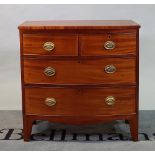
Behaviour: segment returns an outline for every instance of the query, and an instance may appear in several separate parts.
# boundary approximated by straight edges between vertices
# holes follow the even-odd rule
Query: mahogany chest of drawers
[[[129,20],[118,21],[98,20],[89,21],[31,21],[25,22],[18,27],[20,31],[20,43],[21,69],[23,114],[24,140],[29,142],[33,123],[36,120],[45,120],[62,123],[78,125],[95,123],[99,123],[116,120],[127,120],[130,126],[132,138],[134,141],[138,141],[138,122],[139,66],[139,30],[140,26],[134,22]]]

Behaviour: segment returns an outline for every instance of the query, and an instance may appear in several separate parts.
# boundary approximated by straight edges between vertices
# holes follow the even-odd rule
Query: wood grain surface
[[[51,33],[52,34],[46,34],[42,33],[44,34],[24,34],[23,37],[23,54],[28,55],[44,55],[51,56],[49,55],[56,56],[77,56],[78,54],[78,37],[74,35],[65,36],[63,35],[55,35]],[[49,51],[44,50],[43,47],[44,43],[47,43],[45,42],[50,42],[54,43],[55,46],[53,50],[49,52]]]
[[[36,29],[43,30],[48,30],[55,29],[53,30],[62,29],[60,30],[66,29],[64,30],[73,29],[132,29],[139,28],[140,26],[140,25],[131,20],[53,20],[51,21],[27,21],[20,25],[19,26],[18,28],[21,30],[26,29],[30,31],[31,30],[38,30]]]
[[[94,60],[81,60],[80,62],[72,60],[59,61],[45,60],[27,60],[29,59],[24,60],[24,80],[25,84],[108,84],[106,83],[113,84],[121,84],[119,83],[126,84],[135,84],[135,80],[136,76],[135,70],[136,60],[134,59],[130,59],[112,58],[110,59],[106,58],[108,59]],[[56,73],[54,76],[50,77],[46,76],[44,73],[45,68],[48,68],[46,67],[51,67],[55,69]],[[116,72],[111,74],[109,74],[105,72],[105,68],[107,65],[111,65],[112,63],[116,68]]]
[[[80,89],[62,88],[25,88],[25,95],[26,99],[25,104],[26,113],[28,114],[49,115],[66,115],[81,116],[86,115],[90,116],[101,115],[121,115],[126,114],[135,113],[136,106],[135,101],[135,87],[131,87],[131,88],[98,88],[86,89],[78,88]],[[47,97],[50,97],[55,98],[57,104],[51,107],[47,106],[44,102]],[[108,96],[114,96],[116,100],[115,104],[111,106],[108,106],[105,102],[105,98]]]
[[[91,56],[110,55],[136,55],[136,33],[130,33],[114,34],[110,34],[106,33],[108,34],[96,35],[84,35],[80,37],[81,51],[81,55]],[[115,48],[110,50],[105,49],[104,46],[104,44],[108,41],[113,41],[115,44]]]

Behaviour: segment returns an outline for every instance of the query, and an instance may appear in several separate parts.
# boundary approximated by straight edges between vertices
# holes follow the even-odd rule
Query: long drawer
[[[80,62],[75,60],[51,60],[25,59],[24,62],[24,80],[25,84],[135,84],[136,80],[136,60],[134,59],[128,58],[130,59],[112,58],[108,59],[104,58],[106,59],[94,60],[81,60]]]
[[[77,89],[73,88],[37,88],[33,87],[31,88],[25,88],[25,109],[27,114],[48,115],[68,115],[77,116],[86,115],[90,116],[103,115],[121,115],[126,114],[135,113],[136,106],[135,103],[135,87],[121,88],[82,88]]]

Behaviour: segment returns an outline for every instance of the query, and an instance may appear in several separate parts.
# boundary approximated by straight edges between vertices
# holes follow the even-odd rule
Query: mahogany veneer
[[[118,56],[119,55],[136,55],[136,32],[134,33],[129,33],[109,34],[109,33],[102,35],[104,34],[98,35],[100,34],[94,35],[83,35],[80,37],[81,49],[81,55],[97,56],[104,55],[114,55],[114,54]],[[112,40],[117,43],[116,48],[112,50],[107,50],[103,48],[103,43],[107,41],[108,40]]]
[[[140,25],[130,20],[93,20],[95,21],[87,20],[83,21],[29,21],[25,22],[18,27],[20,31],[20,44],[21,68],[22,90],[23,114],[24,138],[25,141],[29,141],[32,129],[32,125],[35,120],[45,120],[62,123],[79,125],[106,122],[116,120],[128,120],[131,130],[132,139],[137,142],[138,138],[138,123],[139,69],[139,31]]]
[[[76,116],[105,115],[115,115],[119,114],[121,115],[125,114],[134,113],[136,112],[135,95],[136,90],[135,87],[125,88],[101,88],[95,87],[97,88],[78,88],[80,89],[74,88],[26,88],[25,91],[25,100],[27,104],[25,104],[26,113],[29,114],[33,114],[38,115],[36,114],[47,115],[68,115],[72,116],[72,115]],[[44,104],[44,100],[47,96],[51,96],[49,95],[53,95],[57,101],[56,105],[50,108]],[[105,104],[104,103],[104,99],[110,94],[116,97],[116,105],[114,106],[109,106]]]
[[[114,84],[118,84],[122,83],[123,84],[127,83],[134,84],[136,83],[136,59],[134,58],[123,58],[125,59],[117,58],[102,58],[104,59],[86,60],[53,60],[51,61],[50,59],[46,60],[45,59],[39,60],[24,60],[24,80],[25,84],[78,84],[106,84],[110,83]],[[43,72],[43,70],[48,66],[52,66],[56,71],[55,76],[51,77],[47,77]],[[104,70],[107,65],[108,64],[114,64],[117,69],[116,73],[111,74],[107,74]]]
[[[52,52],[52,56],[56,55],[57,56],[77,56],[78,54],[78,36],[73,35],[65,36],[67,35],[62,35],[44,34],[24,34],[23,37],[23,50],[25,55],[47,55],[51,54],[49,51],[49,53],[42,48],[44,41],[45,43],[48,39],[49,40],[55,43],[55,47]]]

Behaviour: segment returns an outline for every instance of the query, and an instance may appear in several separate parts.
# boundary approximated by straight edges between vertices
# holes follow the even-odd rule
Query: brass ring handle
[[[104,43],[104,48],[108,50],[111,50],[115,48],[116,44],[112,41],[108,41]]]
[[[50,107],[55,105],[56,103],[56,102],[55,98],[47,97],[44,102],[47,106],[51,106]]]
[[[50,42],[45,42],[43,46],[43,49],[49,52],[51,52],[54,48],[55,47],[54,43]]]
[[[108,96],[107,98],[106,96],[105,103],[109,106],[111,106],[115,104],[115,100],[116,101],[114,96]]]
[[[105,72],[109,74],[117,72],[116,71],[116,67],[113,65],[109,65],[105,66]]]
[[[51,67],[48,67],[44,69],[44,74],[47,76],[54,76],[56,73],[55,69]]]

